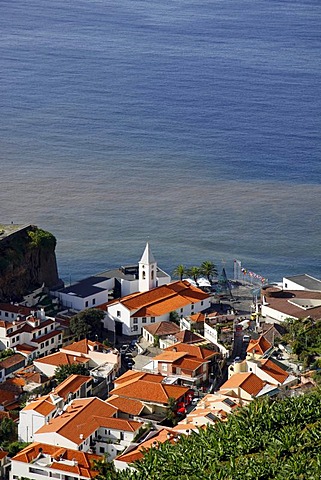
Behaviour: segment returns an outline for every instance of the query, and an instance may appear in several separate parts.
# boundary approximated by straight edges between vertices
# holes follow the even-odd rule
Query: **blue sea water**
[[[160,266],[170,271],[180,262],[189,267],[210,259],[232,274],[233,258],[240,259],[244,267],[273,280],[300,272],[321,278],[321,142],[320,138],[321,100],[321,4],[313,0],[86,0],[1,0],[0,5],[0,223],[33,223],[54,233],[58,240],[57,253],[60,276],[67,281],[139,259],[148,237]]]

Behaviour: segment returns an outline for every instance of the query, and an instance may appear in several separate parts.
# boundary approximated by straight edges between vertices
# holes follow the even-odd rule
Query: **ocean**
[[[148,239],[159,265],[170,273],[180,263],[188,267],[210,260],[233,276],[233,259],[239,259],[245,268],[276,282],[284,276],[305,273],[321,278],[321,142],[320,138],[321,100],[321,3],[313,0],[109,0],[2,0],[0,4],[0,108],[0,223],[32,223],[56,235],[59,275],[68,283],[106,269],[138,261]]]

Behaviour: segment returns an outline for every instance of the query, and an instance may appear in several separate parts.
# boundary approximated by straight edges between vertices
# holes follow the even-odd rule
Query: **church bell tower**
[[[144,252],[139,262],[139,291],[142,292],[148,291],[157,286],[156,276],[157,268],[157,263],[152,253],[148,241],[147,243]]]

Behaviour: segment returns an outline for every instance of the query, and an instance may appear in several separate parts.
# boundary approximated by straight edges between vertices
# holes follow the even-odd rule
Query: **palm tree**
[[[198,280],[201,274],[201,268],[196,266],[194,266],[187,270],[188,275],[193,279],[197,286],[198,286]]]
[[[213,283],[213,277],[216,277],[218,274],[216,265],[213,262],[209,261],[204,261],[201,265],[200,270],[201,268],[201,273],[206,276],[207,280],[209,281],[212,286]]]
[[[185,268],[182,264],[180,264],[174,269],[173,274],[174,276],[180,278],[178,279],[182,280],[185,273],[186,273],[186,269]]]

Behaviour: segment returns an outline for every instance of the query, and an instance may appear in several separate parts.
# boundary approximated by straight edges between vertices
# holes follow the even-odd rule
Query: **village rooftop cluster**
[[[22,477],[43,480],[50,478],[61,480],[87,480],[97,476],[97,462],[106,458],[118,470],[135,468],[134,462],[140,460],[146,451],[163,442],[177,442],[181,436],[222,421],[241,407],[264,395],[272,398],[299,395],[316,385],[311,374],[300,362],[283,339],[288,319],[317,323],[321,317],[321,281],[305,274],[284,278],[280,284],[264,285],[255,299],[251,294],[253,286],[235,282],[232,294],[201,288],[188,279],[173,281],[169,274],[160,269],[147,243],[141,258],[137,264],[101,273],[50,293],[56,311],[53,316],[37,303],[42,289],[27,296],[21,304],[0,304],[0,418],[12,418],[17,422],[18,440],[29,444],[11,458],[6,451],[0,452],[0,477],[16,480]],[[75,338],[70,329],[71,318],[92,308],[103,312],[100,329],[88,338]],[[64,369],[71,373],[61,382],[56,382],[57,372]],[[237,290],[249,292],[244,301],[239,302]],[[73,373],[78,367],[86,373]]]

